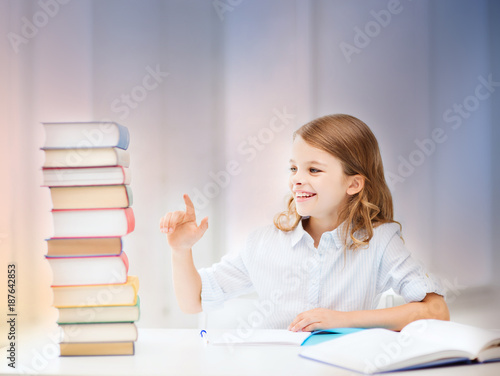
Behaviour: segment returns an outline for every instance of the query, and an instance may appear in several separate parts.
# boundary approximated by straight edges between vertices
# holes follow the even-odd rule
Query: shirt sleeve
[[[409,251],[405,246],[400,236],[399,229],[396,232],[389,236],[389,240],[381,257],[377,280],[377,291],[379,294],[391,288],[398,294],[402,296],[406,302],[422,301],[425,297],[427,293],[434,293],[445,296],[445,291],[439,279],[427,271],[423,265],[412,257]]]
[[[224,301],[252,291],[253,287],[250,277],[241,253],[248,252],[248,240],[244,248],[239,252],[230,253],[224,256],[219,262],[208,268],[198,270],[201,278],[202,284],[201,298],[203,311],[211,311],[217,309],[222,308]]]

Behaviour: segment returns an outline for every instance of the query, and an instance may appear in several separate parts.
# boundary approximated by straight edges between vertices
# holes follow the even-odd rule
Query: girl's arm
[[[300,314],[293,320],[288,329],[292,331],[311,331],[330,328],[341,327],[357,327],[364,328],[379,327],[398,331],[411,322],[420,319],[432,319],[449,320],[449,313],[447,305],[442,296],[434,293],[428,293],[424,299],[420,302],[412,302],[400,306],[382,309],[345,312],[319,308],[307,311]]]
[[[172,275],[175,294],[180,308],[184,313],[198,313],[202,311],[201,298],[201,289],[202,287],[201,278],[194,265],[191,249],[185,250],[176,250],[172,249]]]
[[[178,303],[182,311],[186,313],[198,313],[202,311],[201,300],[201,289],[202,287],[201,278],[194,265],[191,248],[203,235],[208,227],[208,218],[206,217],[201,221],[199,226],[197,226],[194,206],[188,195],[183,196],[186,206],[186,211],[168,212],[160,221],[160,230],[167,235],[167,240],[171,248],[172,254],[172,272],[174,289]]]

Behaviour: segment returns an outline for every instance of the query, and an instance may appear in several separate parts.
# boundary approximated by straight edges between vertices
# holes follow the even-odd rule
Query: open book
[[[409,324],[399,332],[376,328],[363,330],[337,339],[306,348],[299,354],[303,357],[367,374],[406,369],[426,367],[450,363],[500,361],[500,331],[487,330],[448,321],[432,320],[419,320]]]
[[[208,342],[212,345],[284,345],[307,346],[313,345],[348,334],[363,330],[358,328],[339,328],[335,329],[328,329],[311,332],[294,332],[286,330],[276,329],[254,329],[242,330],[210,331],[208,338]]]
[[[293,332],[286,330],[274,329],[270,330],[262,329],[250,329],[246,330],[208,331],[208,343],[211,345],[291,345],[300,346],[311,333],[303,332]]]

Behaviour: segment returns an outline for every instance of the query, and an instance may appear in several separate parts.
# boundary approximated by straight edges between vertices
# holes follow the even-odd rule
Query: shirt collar
[[[292,231],[291,238],[291,247],[295,247],[300,240],[305,236],[311,236],[303,229],[302,219],[301,219],[298,224],[296,228]]]
[[[301,241],[303,237],[308,237],[312,240],[311,236],[307,233],[303,227],[303,219],[301,219],[298,224],[296,228],[293,230],[291,240],[291,246],[294,247]],[[335,229],[331,231],[324,233],[323,236],[331,236],[335,245],[337,249],[343,248],[342,236],[342,232],[344,228],[345,222],[344,222]]]

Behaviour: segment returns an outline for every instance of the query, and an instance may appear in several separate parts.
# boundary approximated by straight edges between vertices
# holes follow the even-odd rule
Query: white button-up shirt
[[[259,297],[259,310],[265,317],[258,327],[282,329],[286,328],[299,313],[315,308],[325,308],[342,311],[365,310],[376,309],[382,293],[391,288],[408,302],[422,300],[427,293],[434,292],[444,296],[444,290],[439,281],[428,273],[421,264],[412,258],[401,238],[398,224],[390,223],[377,226],[367,248],[344,251],[341,235],[341,227],[323,234],[316,249],[312,238],[300,223],[294,231],[284,232],[273,226],[263,227],[253,232],[248,238],[243,249],[226,255],[212,267],[199,270],[202,281],[202,305],[204,312],[222,307],[224,301],[249,292],[256,291]]]

